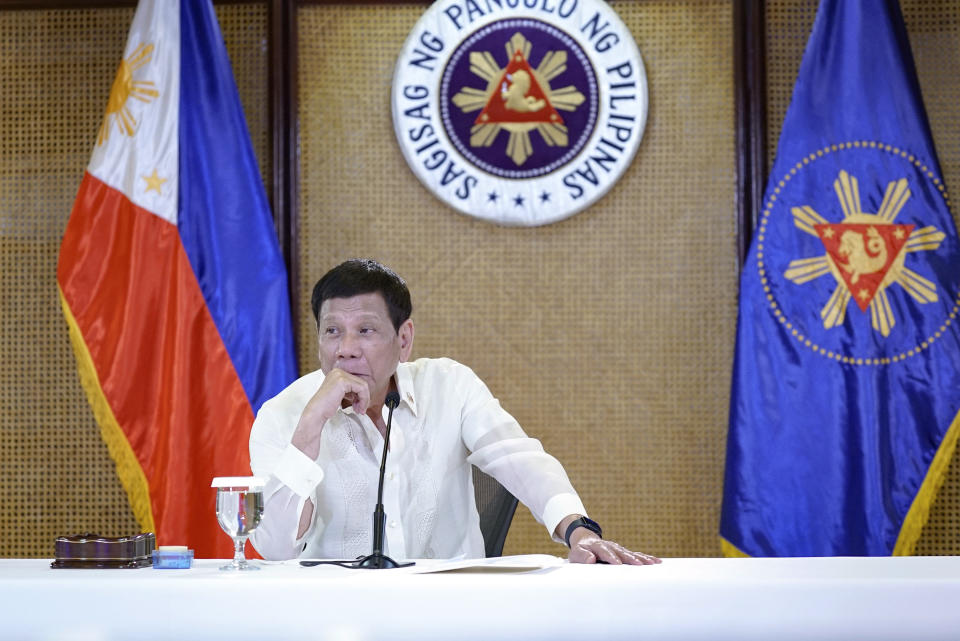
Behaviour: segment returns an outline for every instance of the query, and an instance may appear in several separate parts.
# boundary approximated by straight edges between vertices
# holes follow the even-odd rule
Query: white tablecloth
[[[426,560],[409,569],[349,570],[326,566],[304,568],[295,563],[263,564],[261,571],[241,574],[217,571],[221,561],[200,560],[190,570],[51,570],[49,560],[0,559],[0,638],[13,640],[214,639],[314,639],[334,641],[551,639],[603,640],[622,639],[724,639],[778,641],[819,639],[912,640],[960,638],[960,557],[757,559],[665,559],[661,565],[644,567],[576,566],[551,557],[505,557],[503,571],[422,573],[445,565]],[[514,565],[541,569],[519,571]]]

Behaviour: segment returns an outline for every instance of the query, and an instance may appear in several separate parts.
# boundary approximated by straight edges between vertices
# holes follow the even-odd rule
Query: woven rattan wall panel
[[[535,229],[502,228],[464,216],[443,205],[421,186],[401,156],[390,119],[390,85],[396,57],[425,5],[312,5],[298,10],[301,165],[300,236],[300,360],[303,370],[316,368],[316,339],[308,307],[310,287],[326,269],[349,256],[375,256],[406,276],[414,297],[415,357],[448,355],[472,366],[523,426],[563,462],[589,509],[610,536],[634,548],[666,556],[718,555],[717,533],[736,308],[737,267],[734,232],[734,150],[732,2],[612,2],[633,33],[644,56],[650,91],[650,114],[639,154],[623,179],[597,205],[563,222]],[[505,553],[564,553],[521,507],[508,537]]]
[[[60,240],[93,145],[131,20],[132,9],[89,9],[81,10],[0,10],[0,284],[0,556],[51,557],[56,535],[94,531],[110,536],[139,531],[80,386],[57,296],[55,269]],[[218,13],[264,176],[269,176],[267,99],[266,4],[218,6]]]
[[[960,79],[956,72],[960,65],[960,4],[947,0],[900,0],[910,39],[925,104],[947,186],[955,190],[960,187],[960,127],[957,123],[957,106],[960,102]],[[817,0],[775,0],[767,3],[767,42],[768,170],[772,165],[783,119],[791,97],[796,76],[817,8]],[[955,458],[916,549],[917,554],[960,554],[960,463]]]

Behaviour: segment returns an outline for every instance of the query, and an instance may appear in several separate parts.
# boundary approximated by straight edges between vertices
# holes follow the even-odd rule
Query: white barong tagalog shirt
[[[561,520],[569,514],[587,514],[560,463],[544,451],[539,441],[528,437],[470,368],[449,359],[423,359],[399,364],[395,378],[401,400],[393,415],[383,498],[386,521],[384,553],[396,559],[423,558],[483,558],[484,548],[474,496],[471,463],[495,478],[529,508],[551,535]],[[324,379],[321,370],[303,376],[260,408],[249,440],[252,473],[269,479],[264,491],[265,507],[262,523],[250,540],[266,559],[313,558],[352,559],[372,552],[372,517],[376,501],[383,437],[369,418],[348,408],[340,410],[323,428],[319,453],[315,462],[289,443],[303,410]],[[299,540],[296,535],[306,499],[312,498],[315,506],[311,526]]]

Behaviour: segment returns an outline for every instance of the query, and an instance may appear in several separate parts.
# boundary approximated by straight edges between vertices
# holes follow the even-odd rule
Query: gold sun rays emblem
[[[505,68],[501,68],[489,52],[470,52],[469,59],[471,72],[488,82],[486,89],[463,87],[451,100],[465,113],[481,110],[471,129],[470,146],[475,147],[489,147],[502,129],[509,132],[506,154],[520,167],[534,153],[529,133],[535,129],[548,146],[568,146],[568,130],[558,110],[572,112],[585,101],[585,96],[573,85],[553,90],[549,82],[566,70],[567,51],[548,51],[535,70],[528,63],[532,45],[520,32],[514,34],[506,44],[509,61]]]
[[[877,214],[862,212],[857,178],[841,170],[833,185],[844,215],[842,223],[830,223],[808,205],[791,208],[795,226],[820,240],[826,251],[822,256],[792,260],[783,276],[797,284],[803,284],[829,273],[835,278],[837,286],[820,313],[825,330],[840,326],[844,321],[849,301],[853,299],[862,312],[870,311],[872,328],[886,338],[896,323],[887,294],[887,288],[894,283],[898,284],[919,304],[938,301],[937,285],[905,266],[905,256],[911,252],[937,250],[946,235],[931,225],[917,230],[910,224],[895,224],[894,220],[911,195],[906,178],[889,183]]]
[[[111,89],[104,119],[98,133],[97,145],[101,146],[109,139],[110,131],[115,126],[122,135],[133,136],[137,123],[128,105],[128,99],[133,98],[142,102],[149,102],[159,96],[159,92],[152,81],[135,79],[133,75],[151,60],[154,48],[154,44],[140,44],[129,57],[121,61]]]

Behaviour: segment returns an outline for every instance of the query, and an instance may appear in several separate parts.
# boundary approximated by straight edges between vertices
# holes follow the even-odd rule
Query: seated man
[[[397,559],[484,557],[484,547],[472,486],[471,463],[496,479],[526,505],[556,541],[568,544],[570,561],[639,564],[658,563],[656,558],[631,551],[601,537],[600,527],[590,519],[561,465],[507,413],[470,368],[448,359],[420,359],[409,363],[414,335],[410,294],[403,280],[390,269],[370,260],[350,260],[332,269],[314,287],[311,305],[318,324],[320,370],[303,376],[261,407],[253,426],[249,444],[252,473],[266,478],[264,520],[251,538],[256,548],[266,559],[317,558],[351,559],[370,552],[372,545],[372,515],[376,499],[387,412],[384,402],[388,391],[397,390],[401,400],[393,415],[383,498],[387,522],[384,553]]]

